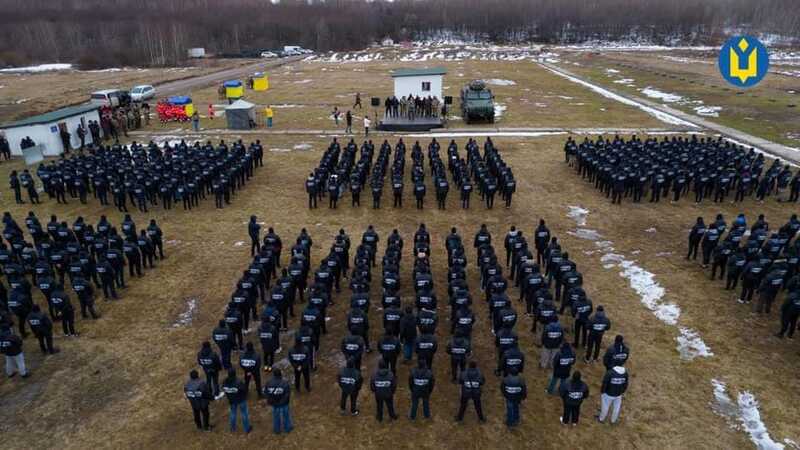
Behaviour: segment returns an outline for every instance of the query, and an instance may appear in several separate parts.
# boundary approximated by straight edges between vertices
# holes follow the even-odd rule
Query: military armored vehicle
[[[491,91],[482,80],[475,80],[462,88],[460,96],[461,98],[461,106],[462,118],[466,123],[470,123],[483,121],[493,123],[494,121],[494,97]]]

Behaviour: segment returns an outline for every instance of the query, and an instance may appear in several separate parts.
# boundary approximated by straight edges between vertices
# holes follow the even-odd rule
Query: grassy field
[[[197,61],[197,65],[192,67],[138,69],[134,68],[112,69],[93,71],[78,71],[70,70],[35,73],[0,73],[0,123],[15,120],[61,107],[87,101],[91,92],[103,89],[129,89],[138,84],[157,84],[169,81],[202,75],[222,69],[252,62],[252,60],[226,60],[209,59]]]
[[[450,112],[449,127],[463,126],[458,98],[461,87],[473,79],[493,79],[512,81],[513,85],[490,85],[498,103],[506,108],[494,125],[505,127],[554,127],[571,126],[596,127],[657,127],[665,125],[633,108],[573,87],[569,81],[554,75],[528,61],[511,62],[493,61],[431,61],[425,66],[442,66],[448,69],[444,84],[444,95],[454,96],[454,107]],[[332,130],[337,128],[331,114],[335,106],[342,112],[339,129],[344,129],[344,113],[352,108],[356,93],[360,91],[364,110],[355,110],[354,128],[361,128],[361,118],[366,110],[373,118],[375,113],[382,115],[383,107],[373,110],[369,106],[369,98],[373,96],[383,99],[394,91],[389,71],[414,64],[397,62],[340,63],[306,62],[282,67],[276,72],[269,73],[270,89],[262,92],[246,91],[245,99],[259,106],[259,113],[269,103],[275,110],[274,125],[275,130],[298,128]],[[201,115],[201,127],[208,129],[226,128],[224,117],[210,120],[206,117],[208,104],[215,104],[215,111],[221,111],[227,101],[218,99],[216,87],[192,92],[192,98]],[[190,124],[169,123],[163,126],[154,123],[154,129],[191,128]],[[634,125],[626,118],[631,116],[638,117]]]
[[[621,92],[647,98],[640,90],[648,87],[684,98],[669,105],[694,114],[694,108],[704,106],[722,107],[718,117],[709,117],[709,119],[753,135],[794,147],[800,147],[800,78],[772,72],[755,87],[745,90],[739,90],[727,84],[720,76],[715,54],[694,52],[661,54],[657,53],[587,52],[565,54],[562,66],[594,82]],[[626,79],[631,81],[627,83],[619,82]],[[772,70],[780,70],[779,65]]]
[[[423,211],[417,211],[409,201],[403,209],[350,208],[348,195],[338,210],[307,210],[302,179],[318,162],[329,137],[246,135],[243,140],[261,139],[266,148],[265,166],[225,210],[216,210],[208,199],[195,211],[131,213],[139,226],[157,218],[165,234],[167,259],[132,283],[118,303],[97,302],[103,317],[96,321],[77,319],[78,339],[56,338],[61,354],[42,360],[34,340],[24,342],[33,377],[0,381],[0,430],[7,448],[85,448],[175,448],[263,447],[266,441],[285,448],[371,448],[396,445],[426,448],[619,448],[718,449],[753,448],[749,438],[711,410],[714,378],[726,382],[731,396],[747,390],[759,399],[761,416],[774,440],[800,437],[795,411],[798,383],[798,342],[774,339],[778,317],[756,317],[695,264],[683,260],[687,232],[695,217],[722,213],[730,220],[741,211],[751,219],[763,212],[774,228],[784,222],[794,209],[775,202],[714,205],[710,203],[612,205],[563,162],[562,146],[566,136],[494,139],[519,182],[512,209],[485,209],[474,195],[472,210],[460,210],[452,192],[445,212],[434,209],[432,197]],[[431,231],[435,284],[440,299],[445,298],[446,257],[443,238],[454,225],[468,242],[483,222],[489,225],[499,253],[506,230],[514,224],[530,236],[540,217],[544,218],[584,275],[586,290],[596,305],[604,305],[614,326],[603,347],[621,332],[631,347],[631,387],[624,401],[621,425],[612,428],[597,424],[592,417],[598,405],[602,366],[577,363],[593,393],[583,408],[581,425],[575,429],[560,426],[561,402],[543,393],[550,373],[537,368],[538,353],[528,318],[522,317],[516,328],[527,360],[524,376],[529,389],[521,426],[509,432],[503,424],[504,411],[497,377],[491,374],[495,353],[485,306],[478,300],[473,308],[479,320],[474,333],[474,356],[487,378],[483,397],[489,423],[480,425],[469,412],[463,425],[452,422],[458,403],[458,387],[448,382],[449,366],[443,347],[448,338],[446,307],[440,307],[439,350],[434,363],[438,383],[432,399],[433,420],[409,422],[408,366],[400,366],[396,402],[400,421],[380,424],[373,419],[374,403],[366,388],[360,393],[361,417],[338,416],[337,355],[344,328],[346,289],[330,311],[329,334],[322,339],[320,370],[312,375],[313,392],[291,395],[296,430],[289,436],[272,437],[270,410],[250,396],[252,435],[227,433],[227,401],[212,404],[213,434],[196,433],[181,389],[201,341],[206,340],[223,311],[240,271],[250,262],[245,222],[252,213],[274,228],[287,243],[305,226],[314,238],[314,267],[342,226],[356,241],[369,224],[374,224],[384,243],[392,228],[398,228],[408,242],[421,221]],[[450,93],[459,87],[455,76],[511,79],[517,85],[496,87],[497,99],[509,104],[501,123],[508,126],[665,127],[640,111],[614,103],[527,63],[476,62],[448,63]],[[334,129],[326,115],[334,105],[347,106],[356,90],[364,96],[383,95],[391,88],[386,73],[394,64],[376,63],[334,65],[322,63],[298,64],[270,75],[274,88],[261,97],[248,93],[249,101],[304,105],[276,111],[276,127]],[[715,356],[684,361],[676,349],[677,328],[660,322],[644,305],[618,267],[604,267],[595,243],[568,233],[578,227],[568,215],[570,205],[588,209],[586,226],[603,235],[618,252],[650,272],[666,291],[666,299],[682,308],[680,324],[698,331]],[[3,189],[0,200],[20,223],[30,208],[42,219],[53,213],[70,221],[80,214],[94,224],[102,213],[118,224],[122,215],[94,203],[59,205],[47,200],[35,207],[14,205],[12,194]],[[479,296],[474,250],[467,247],[469,282],[476,300]],[[192,298],[198,303],[189,325],[174,326]],[[410,296],[410,257],[403,257],[404,297]],[[212,89],[194,94],[196,104],[216,101]],[[380,328],[377,308],[370,309],[373,339]],[[365,378],[377,367],[377,354],[366,357]],[[1,180],[22,162],[0,164]],[[176,127],[151,128],[155,137]],[[378,292],[380,280],[373,280],[373,292]],[[212,129],[202,137],[218,138]],[[530,106],[544,100],[549,107]]]

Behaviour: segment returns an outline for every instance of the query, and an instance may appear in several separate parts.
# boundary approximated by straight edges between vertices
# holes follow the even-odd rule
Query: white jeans
[[[611,423],[616,423],[619,417],[621,406],[622,396],[613,397],[606,394],[601,394],[601,410],[599,418],[601,422],[605,421],[607,415],[610,407],[612,408]]]
[[[558,352],[558,348],[553,349],[549,349],[542,347],[540,355],[540,368],[551,368],[555,356]]]
[[[24,353],[20,352],[17,356],[5,356],[5,368],[7,376],[11,376],[18,371],[22,375],[26,375],[27,371],[25,366]]]

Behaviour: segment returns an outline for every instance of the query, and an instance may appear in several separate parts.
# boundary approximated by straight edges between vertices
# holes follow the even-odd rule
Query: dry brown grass
[[[0,86],[4,86],[0,91],[0,123],[18,119],[45,112],[62,107],[87,101],[91,92],[102,89],[129,89],[138,84],[157,84],[218,71],[225,68],[253,62],[250,60],[221,60],[210,59],[196,61],[196,67],[180,68],[152,68],[146,69],[126,68],[121,71],[60,71],[37,73],[0,73]]]
[[[798,381],[797,342],[775,340],[777,317],[755,317],[698,268],[682,259],[687,229],[697,215],[765,213],[773,226],[781,224],[792,211],[774,202],[694,206],[690,202],[615,206],[575,176],[563,162],[561,147],[565,136],[495,140],[520,181],[512,209],[485,210],[474,197],[471,211],[457,209],[457,196],[451,193],[446,211],[436,211],[430,198],[426,209],[419,213],[409,202],[403,210],[351,208],[347,197],[338,210],[307,210],[301,180],[318,161],[327,139],[310,136],[299,138],[251,135],[244,139],[261,138],[268,148],[289,148],[301,141],[313,144],[313,151],[266,152],[266,166],[226,210],[215,210],[211,200],[189,213],[178,210],[132,215],[142,225],[150,216],[159,220],[167,239],[180,241],[166,248],[168,258],[126,290],[120,303],[99,304],[104,316],[96,322],[78,319],[79,339],[56,339],[63,353],[43,361],[31,339],[24,344],[34,376],[27,380],[0,380],[0,429],[9,448],[48,448],[59,442],[68,448],[218,448],[224,446],[260,447],[273,444],[288,448],[376,448],[386,446],[434,448],[750,448],[748,438],[711,411],[712,377],[727,381],[730,391],[751,390],[761,403],[761,414],[775,440],[800,436],[794,412]],[[536,368],[537,351],[525,317],[517,327],[528,363],[525,373],[530,395],[523,407],[522,426],[509,432],[503,424],[504,411],[497,378],[491,375],[495,354],[484,305],[476,301],[475,357],[488,379],[483,400],[490,422],[481,426],[470,413],[462,426],[451,421],[458,402],[457,387],[449,383],[447,357],[441,350],[434,361],[438,383],[432,400],[433,421],[413,423],[404,418],[409,406],[406,366],[399,368],[400,387],[396,402],[401,419],[395,423],[377,424],[373,417],[374,403],[366,388],[361,392],[361,417],[340,417],[333,356],[343,335],[345,310],[341,301],[331,309],[330,333],[322,342],[320,370],[313,375],[313,393],[293,394],[292,406],[296,429],[290,436],[272,437],[270,411],[250,398],[253,433],[249,436],[227,433],[227,402],[212,405],[213,434],[196,433],[181,388],[198,348],[222,313],[239,271],[250,261],[246,246],[236,247],[234,242],[247,240],[245,222],[251,213],[275,227],[285,242],[306,226],[314,239],[315,266],[341,226],[356,240],[368,224],[374,224],[383,240],[396,226],[408,242],[420,221],[431,230],[437,291],[443,299],[446,270],[444,236],[453,225],[469,240],[482,222],[488,224],[497,243],[512,224],[522,228],[529,236],[540,217],[546,219],[585,276],[587,291],[596,304],[604,304],[614,325],[610,337],[621,332],[632,347],[631,387],[623,405],[622,425],[610,429],[591,420],[598,403],[602,366],[579,363],[593,394],[584,406],[582,423],[576,430],[559,426],[560,401],[543,394],[549,373]],[[591,211],[587,225],[614,242],[616,249],[635,259],[665,287],[668,299],[683,308],[682,323],[699,331],[716,356],[682,362],[675,348],[676,329],[657,320],[615,269],[603,269],[592,243],[566,234],[577,226],[566,215],[568,205],[581,205]],[[106,212],[118,223],[121,215],[93,204],[60,206],[47,201],[34,209],[41,218],[53,212],[71,219],[81,214],[93,221]],[[190,327],[172,328],[188,297],[199,299],[199,309]],[[312,96],[320,100],[360,88],[349,73],[335,76],[349,83]],[[551,113],[550,123],[595,126],[593,117]],[[572,85],[550,80],[554,94],[590,98],[590,94]],[[638,112],[625,110],[608,124],[652,124]],[[9,192],[2,192],[2,204],[20,221],[29,208],[15,206]],[[468,248],[470,284],[478,295],[473,250]],[[447,340],[447,312],[441,309],[440,346]],[[299,86],[270,102],[290,101],[304,89]],[[288,77],[325,81],[329,71]],[[500,75],[496,78],[517,79],[524,71],[522,67]],[[380,328],[377,309],[371,309],[374,336]],[[313,113],[307,123],[298,116],[296,128],[315,126]],[[379,358],[373,353],[367,359],[367,377]],[[6,179],[7,171],[18,163],[0,165],[0,179]],[[504,68],[486,62],[485,74]],[[405,259],[401,276],[409,277],[410,263]],[[519,122],[530,125],[537,119],[520,116]],[[664,251],[675,253],[667,258],[655,254]],[[388,68],[377,65],[376,77]],[[643,231],[656,226],[656,234]]]

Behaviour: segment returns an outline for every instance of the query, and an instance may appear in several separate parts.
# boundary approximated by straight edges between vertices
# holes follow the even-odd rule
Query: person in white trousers
[[[607,371],[603,379],[601,391],[601,410],[597,420],[602,423],[604,422],[611,409],[611,424],[617,423],[621,409],[622,397],[626,391],[628,386],[628,374],[625,368],[621,366],[617,366]]]

